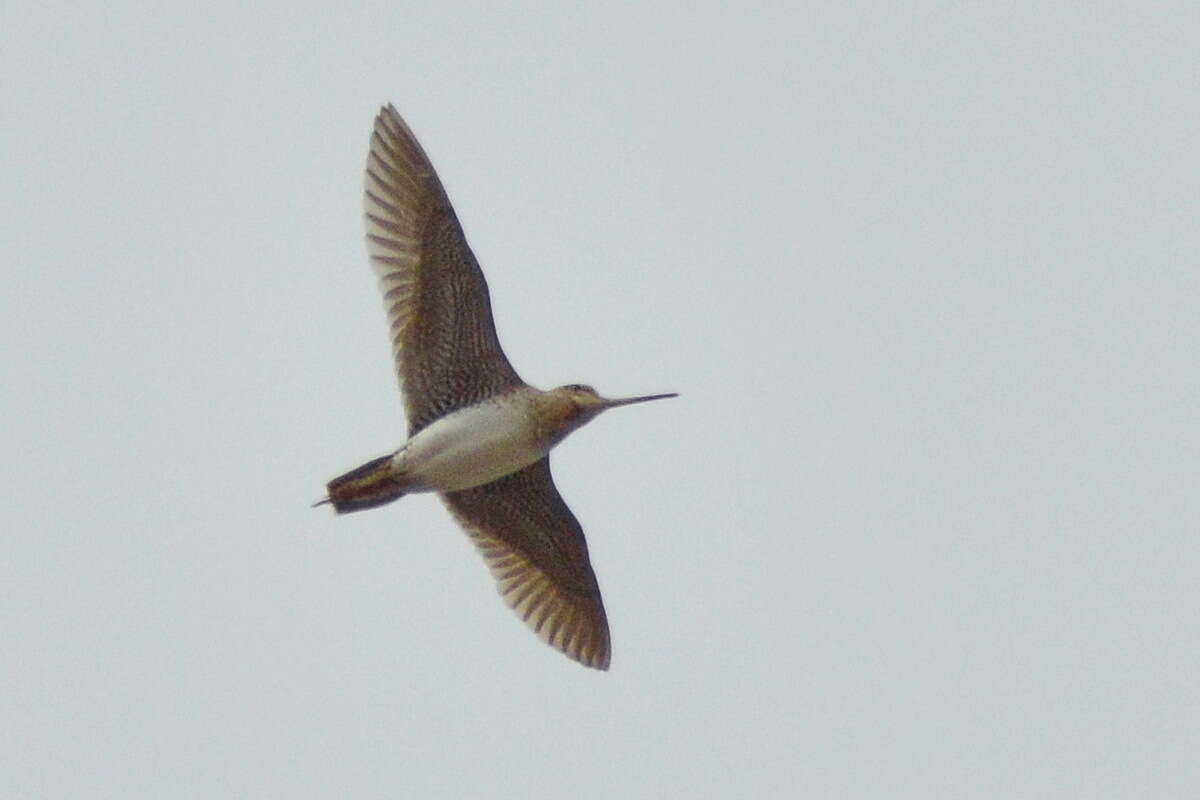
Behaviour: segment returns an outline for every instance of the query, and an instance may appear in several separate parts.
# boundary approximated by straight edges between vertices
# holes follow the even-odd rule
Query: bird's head
[[[603,411],[616,407],[678,396],[677,392],[625,398],[607,398],[600,396],[593,387],[583,384],[569,384],[556,388],[552,393],[559,401],[561,427],[555,431],[554,441],[559,441],[568,433],[580,427],[593,419]]]

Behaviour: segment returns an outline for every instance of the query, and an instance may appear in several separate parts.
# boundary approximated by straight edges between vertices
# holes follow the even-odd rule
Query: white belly
[[[394,457],[394,468],[404,481],[413,485],[409,491],[456,491],[485,484],[530,465],[545,455],[548,449],[537,444],[526,405],[513,396],[458,410],[437,420],[416,434]]]

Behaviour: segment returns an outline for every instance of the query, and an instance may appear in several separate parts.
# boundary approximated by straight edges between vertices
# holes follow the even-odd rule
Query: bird
[[[378,507],[411,493],[435,492],[481,553],[504,600],[540,639],[582,665],[604,671],[610,666],[612,637],[582,527],[554,485],[548,453],[569,434],[609,409],[679,396],[675,392],[608,399],[587,384],[568,384],[546,391],[525,384],[501,349],[495,328],[487,283],[434,167],[406,121],[390,103],[375,116],[364,177],[364,213],[369,260],[377,276],[389,326],[393,357],[408,424],[408,440],[392,453],[374,459],[327,482],[327,496],[315,505],[330,504],[338,515]]]

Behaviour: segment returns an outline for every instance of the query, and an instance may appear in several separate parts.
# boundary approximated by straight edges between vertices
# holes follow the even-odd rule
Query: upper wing
[[[522,383],[500,348],[495,330],[487,285],[440,181],[424,151],[401,116],[390,105],[382,109],[375,122],[366,169],[364,205],[370,261],[378,275],[389,320],[397,374],[403,391],[411,435],[445,414]]]
[[[486,485],[442,495],[443,502],[469,534],[496,578],[498,591],[522,619],[544,641],[586,666],[606,670],[610,660],[610,639],[606,616],[581,526],[554,487],[547,456],[531,466]]]

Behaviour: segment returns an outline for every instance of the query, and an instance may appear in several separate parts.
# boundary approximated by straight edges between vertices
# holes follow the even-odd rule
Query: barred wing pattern
[[[447,413],[473,404],[507,389],[524,385],[501,349],[496,334],[486,282],[436,172],[411,130],[390,104],[376,117],[366,169],[364,205],[370,261],[378,276],[389,321],[397,375],[401,386],[411,435]]]
[[[530,466],[484,486],[442,495],[443,502],[469,534],[495,577],[499,592],[522,620],[544,641],[585,666],[603,670],[609,667],[611,648],[607,620],[581,526],[555,488],[546,457]]]
[[[389,321],[396,371],[401,386],[411,436],[445,414],[524,385],[500,348],[494,325],[487,285],[445,192],[426,154],[401,116],[389,104],[376,117],[366,169],[364,204],[370,260],[378,276]],[[611,655],[606,617],[581,527],[553,485],[547,457],[533,465],[482,487],[441,495],[444,502],[480,550],[509,606],[545,641],[586,666],[606,670]]]

